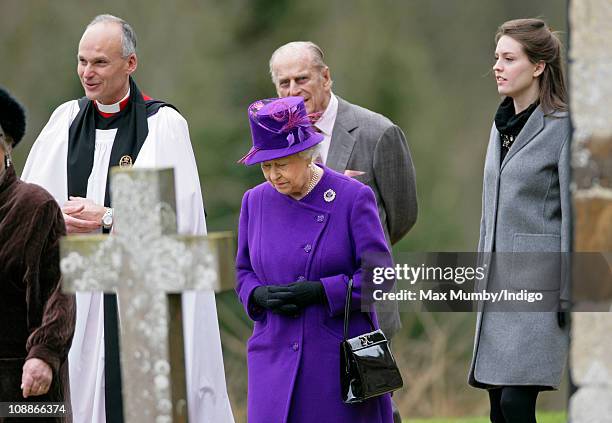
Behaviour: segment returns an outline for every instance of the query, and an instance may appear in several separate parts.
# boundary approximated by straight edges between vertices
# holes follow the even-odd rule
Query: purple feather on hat
[[[323,135],[315,131],[311,121],[311,116],[307,114],[302,96],[257,100],[249,106],[248,111],[253,146],[247,154],[237,162],[249,165],[292,155],[307,149],[319,143],[324,139]]]

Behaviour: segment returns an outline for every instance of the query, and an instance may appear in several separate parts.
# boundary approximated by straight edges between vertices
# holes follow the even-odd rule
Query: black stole
[[[148,135],[148,118],[156,113],[163,106],[175,107],[160,100],[146,100],[130,76],[130,95],[127,105],[112,119],[104,122],[99,118],[93,101],[84,96],[79,101],[79,112],[70,126],[67,165],[67,173],[68,195],[86,198],[88,181],[93,166],[95,145],[95,131],[98,123],[98,129],[118,128],[111,152],[109,167],[117,166],[122,157],[129,156],[134,163]],[[105,385],[105,407],[107,423],[123,423],[123,415],[117,310],[116,294],[104,294]],[[110,179],[107,175],[104,207],[111,207],[110,187]]]
[[[95,143],[96,115],[97,112],[93,101],[84,97],[78,101],[80,110],[70,126],[67,167],[68,196],[86,197],[88,180],[93,166]],[[114,166],[118,166],[121,158],[128,155],[134,162],[148,135],[148,118],[156,113],[163,106],[175,107],[162,101],[156,100],[145,100],[132,78],[130,76],[130,97],[124,109],[119,112],[116,121],[117,132],[112,148],[109,169]],[[110,208],[111,202],[109,187],[111,178],[107,178],[104,206]]]

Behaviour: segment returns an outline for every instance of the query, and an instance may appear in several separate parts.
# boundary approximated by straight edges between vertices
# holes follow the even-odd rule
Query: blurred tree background
[[[86,24],[98,13],[111,13],[130,21],[138,36],[139,67],[134,77],[143,92],[176,105],[188,121],[206,205],[209,231],[235,229],[243,191],[263,181],[260,170],[235,164],[250,146],[246,107],[255,99],[276,96],[268,74],[268,60],[275,48],[291,40],[312,40],[323,48],[334,82],[334,91],[350,101],[386,115],[401,126],[406,134],[417,173],[419,216],[416,226],[396,247],[396,251],[474,251],[479,229],[482,170],[490,127],[499,99],[491,72],[496,27],[504,21],[522,17],[544,17],[557,31],[566,29],[566,0],[473,0],[347,1],[229,0],[154,2],[141,0],[92,2],[37,0],[2,0],[0,7],[0,84],[9,89],[28,108],[28,132],[14,155],[18,170],[22,169],[29,149],[55,107],[66,101],[84,95],[76,74],[78,41]],[[449,416],[485,414],[488,402],[486,392],[469,388],[465,381],[471,353],[474,317],[468,314],[402,314],[404,328],[393,343],[407,386],[395,396],[405,416]],[[230,394],[237,421],[244,421],[246,398],[245,345],[251,326],[231,291],[218,297],[218,307]],[[541,407],[556,409],[565,406],[564,392],[544,394]]]

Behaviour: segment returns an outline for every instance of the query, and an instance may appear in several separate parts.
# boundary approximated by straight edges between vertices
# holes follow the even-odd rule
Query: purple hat
[[[305,107],[303,98],[296,96],[290,97],[266,99],[256,101],[249,106],[248,110],[253,146],[249,152],[237,162],[250,165],[291,155],[307,149],[323,141],[323,135],[315,131]]]

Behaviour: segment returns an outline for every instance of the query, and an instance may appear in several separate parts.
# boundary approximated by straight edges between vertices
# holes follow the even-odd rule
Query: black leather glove
[[[253,292],[252,296],[256,304],[265,309],[272,310],[280,307],[286,304],[288,299],[291,295],[287,291],[285,286],[275,285],[269,285],[267,286],[261,286],[256,288]]]
[[[559,311],[557,313],[557,318],[558,326],[563,329],[569,322],[570,318],[570,314],[571,304],[570,302],[565,300],[561,300],[560,303]]]
[[[296,306],[300,309],[313,304],[322,304],[326,298],[324,288],[320,281],[304,281],[302,282],[296,282],[286,286],[287,291],[290,295],[287,299],[288,303],[297,305]]]
[[[325,299],[324,287],[320,281],[305,281],[303,282],[297,282],[287,285],[270,285],[257,287],[253,292],[253,298],[256,304],[263,308],[271,311],[277,314],[292,316],[297,315],[305,307],[312,304],[322,303]]]

